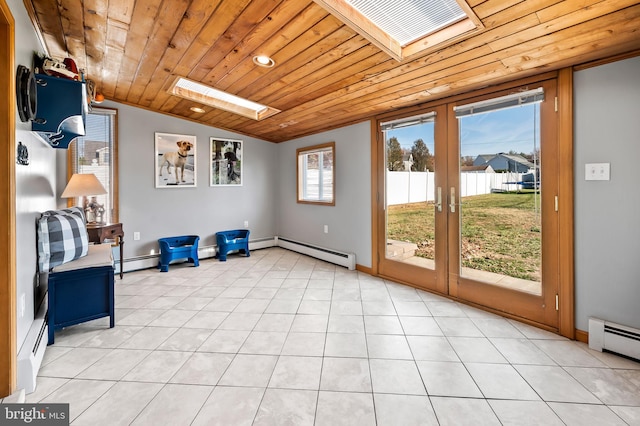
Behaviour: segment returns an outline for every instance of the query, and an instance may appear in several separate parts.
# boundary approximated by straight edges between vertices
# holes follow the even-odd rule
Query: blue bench
[[[69,326],[104,317],[109,317],[109,327],[113,328],[115,324],[114,291],[114,268],[110,244],[90,246],[89,255],[54,268],[48,275],[48,345],[54,344],[54,332]]]
[[[216,256],[220,261],[226,261],[227,255],[230,251],[238,250],[239,252],[244,254],[248,257],[250,256],[249,247],[248,248],[250,230],[246,229],[241,229],[237,230],[232,230],[217,232],[216,237],[217,248],[218,252]]]
[[[198,249],[199,236],[193,235],[184,235],[186,236],[181,236],[162,238],[158,240],[160,248],[160,260],[158,266],[162,272],[168,272],[169,263],[174,260],[182,259],[186,258],[189,262],[193,263],[195,268],[199,266]]]
[[[65,209],[45,211],[37,221],[37,236],[38,270],[42,280],[46,280],[48,308],[47,318],[48,332],[48,345],[54,344],[55,332],[66,327],[109,316],[109,327],[113,328],[115,324],[114,291],[114,264],[111,247],[107,244],[89,245],[84,212],[79,206]]]

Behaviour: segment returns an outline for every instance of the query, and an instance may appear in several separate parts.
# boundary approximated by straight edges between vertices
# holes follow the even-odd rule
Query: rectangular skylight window
[[[281,111],[234,95],[182,77],[177,77],[169,89],[169,93],[190,100],[241,115],[256,120],[261,120],[271,116]]]
[[[468,17],[455,0],[346,0],[346,2],[356,9],[372,22],[403,46]]]

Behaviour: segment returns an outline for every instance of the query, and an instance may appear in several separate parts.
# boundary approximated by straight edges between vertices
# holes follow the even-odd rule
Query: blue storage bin
[[[69,326],[104,317],[110,317],[110,327],[113,328],[115,324],[114,317],[114,266],[103,266],[78,269],[61,272],[50,273],[48,279],[48,345],[54,344],[54,332]]]
[[[237,250],[249,257],[250,255],[248,243],[249,243],[249,237],[250,231],[247,229],[240,229],[236,230],[232,230],[217,232],[216,237],[217,248],[218,252],[216,257],[221,261],[226,261],[228,252]]]
[[[168,272],[169,263],[174,260],[185,259],[194,264],[194,268],[199,266],[198,249],[199,236],[195,235],[184,235],[186,236],[181,236],[162,238],[158,240],[160,248],[160,259],[158,267],[160,268],[161,272]]]

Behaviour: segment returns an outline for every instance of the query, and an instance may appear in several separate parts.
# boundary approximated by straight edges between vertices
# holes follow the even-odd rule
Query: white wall
[[[118,108],[118,140],[120,221],[125,231],[125,259],[148,255],[153,250],[158,253],[157,238],[190,234],[200,235],[200,246],[214,245],[216,231],[243,228],[245,220],[249,221],[250,240],[274,236],[276,227],[276,206],[274,196],[278,163],[276,145],[268,142],[184,120],[120,104],[106,102],[101,106]],[[197,187],[155,189],[155,155],[154,132],[176,133],[196,136]],[[235,187],[209,187],[209,140],[212,136],[243,140],[243,185]],[[133,241],[133,232],[141,232],[141,241]]]
[[[16,251],[17,263],[16,267],[17,281],[17,347],[19,351],[34,318],[34,290],[37,266],[36,237],[36,219],[42,211],[56,208],[56,197],[54,189],[56,185],[56,155],[53,149],[32,133],[30,123],[21,123],[16,109],[16,146],[19,141],[28,147],[30,164],[26,166],[16,164]],[[21,0],[8,0],[8,4],[15,21],[15,65],[31,66],[33,51],[42,51]],[[25,310],[21,309],[23,299]]]
[[[371,148],[370,122],[362,123],[301,138],[277,145],[279,172],[276,195],[277,201],[277,235],[327,248],[356,254],[356,264],[371,268]],[[336,143],[335,161],[336,173],[336,206],[322,206],[296,203],[296,149],[332,141]],[[323,229],[328,224],[329,232],[325,234]]]
[[[640,223],[640,183],[636,177],[640,161],[640,121],[639,117],[640,87],[640,57],[634,58],[576,72],[574,76],[575,134],[575,233],[576,327],[581,330],[588,330],[588,318],[592,316],[640,328]],[[585,181],[585,163],[611,163],[611,181]]]

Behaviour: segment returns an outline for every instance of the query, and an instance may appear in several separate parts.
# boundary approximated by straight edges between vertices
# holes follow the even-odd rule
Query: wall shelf
[[[54,77],[42,74],[36,74],[37,98],[37,106],[36,117],[32,122],[32,131],[36,132],[48,143],[53,147],[66,149],[76,137],[85,135],[85,122],[88,109],[86,90],[84,82]]]

